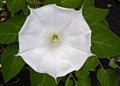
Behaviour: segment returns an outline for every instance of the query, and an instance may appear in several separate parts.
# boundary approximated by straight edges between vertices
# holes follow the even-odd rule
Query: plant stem
[[[99,64],[102,69],[105,70],[98,58],[96,57]]]

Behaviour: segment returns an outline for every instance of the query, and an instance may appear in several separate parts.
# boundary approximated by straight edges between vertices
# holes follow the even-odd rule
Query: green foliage
[[[41,4],[41,0],[26,0],[28,3],[33,4],[40,5]]]
[[[80,75],[82,76],[77,76],[79,77],[76,83],[76,86],[93,86],[91,84],[91,80],[89,76],[90,75],[85,74],[87,75],[82,75],[84,76]]]
[[[77,8],[81,5],[82,5],[83,0],[60,0],[60,4],[59,2],[60,6],[69,8],[73,8],[76,9]]]
[[[17,57],[15,56],[18,51],[18,44],[12,44],[8,46],[4,51],[2,55],[1,64],[2,62],[2,71],[5,83],[6,83],[11,79],[17,75],[23,67],[25,63],[24,62],[21,57]]]
[[[114,71],[110,69],[104,70],[105,69],[100,69],[99,71],[98,69],[97,76],[97,77],[102,86],[117,86],[118,78],[118,76],[115,71]]]
[[[116,36],[113,32],[108,29],[108,24],[105,19],[106,16],[108,12],[108,10],[96,8],[94,8],[92,4],[89,3],[90,5],[84,7],[90,7],[88,8],[83,9],[83,14],[86,20],[91,28],[92,32],[92,52],[98,56],[100,58],[104,58],[113,56],[118,55],[120,54],[120,44],[119,46],[120,42],[120,38]]]
[[[24,21],[24,18],[19,16],[18,16],[11,18],[11,19],[4,23],[0,23],[0,44],[9,44],[15,42],[17,42],[17,36],[20,29],[21,28]]]
[[[68,8],[72,8],[77,9],[75,8],[79,9],[81,6],[84,0],[46,0],[45,4],[44,2],[45,6],[47,4],[56,4],[60,6]]]
[[[115,60],[116,59],[112,58],[109,63],[109,66],[113,68],[117,68],[117,63],[116,65]]]
[[[13,14],[20,10],[21,8],[25,6],[25,4],[26,0],[6,0],[7,2],[7,6],[10,12]]]
[[[43,3],[45,4],[43,5],[54,4],[58,1],[56,0],[47,0]]]
[[[1,1],[0,4],[0,8],[2,8],[4,3]]]
[[[56,86],[56,82],[55,82],[54,78],[50,77],[49,75],[45,74],[38,73],[31,69],[30,70],[30,76],[31,82],[31,86]]]
[[[109,25],[105,18],[99,23],[101,24],[107,28],[109,28]]]
[[[97,57],[93,56],[91,57],[89,57],[81,69],[77,72],[76,71],[76,75],[80,76],[82,76],[78,74],[82,73],[80,74],[83,74],[81,75],[86,74],[84,75],[89,74],[89,71],[94,71],[96,66],[98,65],[98,62]]]
[[[96,57],[92,56],[93,57],[89,57],[83,66],[80,70],[76,72],[76,75],[78,79],[76,85],[77,86],[91,86],[91,81],[89,75],[89,71],[94,71],[96,66],[98,65],[98,62]]]
[[[0,39],[0,44],[8,44],[12,42],[16,42],[17,40],[17,33],[15,32],[18,32],[16,28],[15,30],[12,29],[17,27],[13,24],[11,23],[3,23],[5,24],[0,24],[0,37],[1,41]]]
[[[92,29],[91,27],[92,31],[92,52],[98,56],[100,58],[104,58],[113,56],[118,55],[120,54],[120,38],[119,38],[114,34],[106,27],[98,23],[91,25]]]
[[[44,4],[46,0],[26,0],[27,4],[32,8],[37,8]],[[51,0],[51,1],[52,1],[53,0]]]
[[[83,5],[83,10],[87,9],[91,7],[94,7],[94,1],[96,0],[84,0]]]
[[[17,75],[23,67],[25,63],[24,62],[21,58],[22,57],[16,57],[15,54],[17,53],[18,49],[18,44],[10,44],[18,41],[18,33],[22,26],[24,22],[25,18],[21,16],[14,16],[18,11],[22,10],[23,13],[24,11],[24,15],[27,16],[29,15],[29,10],[26,4],[25,6],[26,1],[28,5],[34,7],[38,7],[42,5],[52,4],[56,4],[63,7],[77,9],[77,10],[81,8],[82,6],[83,15],[86,20],[92,31],[92,44],[91,48],[93,53],[94,54],[98,57],[93,56],[88,58],[84,65],[83,65],[81,69],[75,72],[75,76],[77,79],[74,78],[74,75],[66,78],[64,78],[63,82],[65,82],[65,86],[91,86],[91,80],[89,76],[90,72],[88,71],[95,71],[95,69],[98,65],[98,58],[107,58],[113,56],[120,55],[120,38],[118,37],[112,32],[108,29],[110,27],[105,19],[105,18],[108,12],[108,10],[106,9],[95,8],[94,5],[94,1],[96,0],[42,0],[6,0],[7,2],[7,4],[6,4],[11,14],[15,14],[6,22],[2,23],[0,23],[0,44],[8,44],[7,48],[4,51],[2,55],[2,71],[5,83],[6,83],[11,79]],[[103,69],[99,69],[97,73],[97,77],[101,85],[102,86],[117,86],[118,76],[115,71],[114,71],[110,69],[105,70]],[[31,69],[30,72],[31,85],[34,86],[58,86],[55,84],[57,84],[53,78],[46,74],[41,74],[36,72]],[[111,59],[109,65],[110,67],[115,68],[117,67],[117,64],[115,63],[115,59]],[[3,2],[0,2],[0,7],[4,6],[3,5]]]
[[[72,76],[68,77],[65,83],[65,86],[73,86],[74,84],[72,79],[71,78],[73,77],[70,77]]]
[[[23,11],[25,16],[28,16],[30,13],[30,9],[29,11],[28,7],[24,6],[22,9],[22,11]]]
[[[88,8],[84,10],[83,9],[83,14],[85,18],[89,25],[94,24],[100,22],[104,20],[105,21],[104,19],[106,16],[108,12],[108,10],[97,8],[92,7]]]

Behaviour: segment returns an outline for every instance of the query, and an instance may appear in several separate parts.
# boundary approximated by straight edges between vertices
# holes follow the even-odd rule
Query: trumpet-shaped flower
[[[50,75],[55,78],[60,77],[58,76],[63,76],[75,70],[79,70],[85,62],[88,57],[92,55],[91,50],[90,52],[91,40],[91,31],[82,14],[82,10],[77,11],[73,9],[69,9],[57,6],[54,4],[45,6],[35,9],[30,8],[30,14],[27,18],[18,36],[19,36],[19,50],[18,55],[22,57],[26,63],[30,66],[36,71],[40,73],[46,73]]]

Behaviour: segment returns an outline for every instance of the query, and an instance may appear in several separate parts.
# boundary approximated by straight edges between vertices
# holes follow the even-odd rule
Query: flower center
[[[57,34],[53,34],[51,38],[53,42],[57,42],[59,39],[58,35]]]

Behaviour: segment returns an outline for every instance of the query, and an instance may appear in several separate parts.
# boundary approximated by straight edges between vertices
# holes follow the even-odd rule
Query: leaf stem
[[[77,84],[77,82],[73,74],[71,73],[70,72],[69,78],[72,78],[75,84],[75,86],[77,86],[76,82]]]
[[[100,66],[103,70],[105,70],[98,58],[96,57],[97,60]]]

